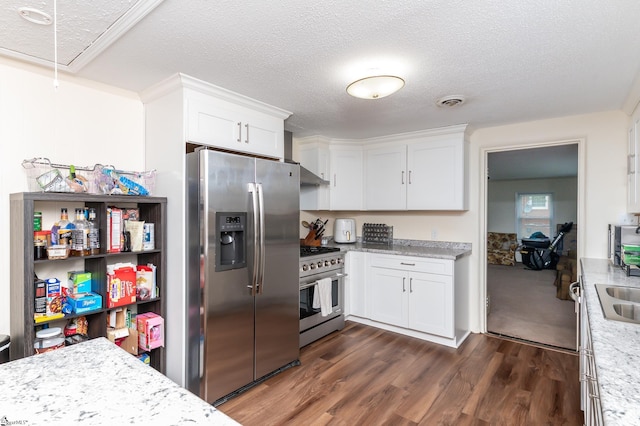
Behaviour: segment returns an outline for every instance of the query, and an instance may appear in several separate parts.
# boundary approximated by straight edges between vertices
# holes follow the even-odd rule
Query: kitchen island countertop
[[[356,243],[336,243],[332,241],[327,246],[340,248],[343,251],[357,251],[375,253],[434,258],[447,259],[455,260],[471,254],[471,243],[447,242],[419,240],[394,240],[392,245],[364,243],[359,239]]]
[[[640,418],[640,324],[636,324],[605,319],[594,284],[607,284],[640,288],[640,277],[635,276],[627,277],[623,270],[605,259],[586,259],[581,259],[581,268],[583,288],[583,302],[586,306],[591,332],[596,371],[604,420],[606,425],[639,425]]]
[[[82,343],[45,353],[24,358],[0,365],[0,423],[5,424],[48,425],[66,425],[80,423],[95,425],[143,424],[166,425],[197,424],[238,425],[233,420],[204,401],[104,338],[97,338]]]

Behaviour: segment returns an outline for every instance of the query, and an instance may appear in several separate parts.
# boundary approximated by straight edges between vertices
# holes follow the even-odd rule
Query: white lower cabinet
[[[468,257],[456,260],[380,254],[374,253],[365,253],[364,280],[355,280],[360,282],[359,286],[350,288],[351,307],[359,306],[355,300],[365,300],[365,309],[351,309],[349,319],[454,347],[456,347],[469,335],[468,306]],[[350,274],[362,272],[350,269]]]
[[[409,320],[408,327],[412,329],[446,337],[454,337],[453,304],[453,278],[449,276],[413,272],[409,276]]]
[[[345,279],[345,298],[346,296],[345,311],[345,315],[354,315],[360,317],[366,317],[367,312],[366,307],[365,262],[365,253],[357,251],[348,251],[345,258],[345,269],[347,276]]]
[[[369,283],[369,312],[372,320],[446,337],[453,337],[453,280],[451,275],[441,275],[416,271],[416,260],[412,258],[395,256],[398,269],[393,269],[377,264],[377,258],[373,256],[370,272]],[[454,262],[449,260],[439,260],[443,262]]]

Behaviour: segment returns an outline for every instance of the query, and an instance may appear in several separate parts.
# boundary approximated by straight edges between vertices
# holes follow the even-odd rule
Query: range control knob
[[[325,266],[327,267],[330,266],[330,262],[327,260],[325,260],[324,265]]]
[[[301,271],[307,271],[309,268],[307,264],[303,264],[301,269],[303,270]]]
[[[318,268],[321,268],[323,266],[323,262],[321,261],[320,260],[317,264]]]
[[[314,263],[311,263],[309,266],[311,270],[314,270],[316,266]]]
[[[337,261],[336,259],[331,259],[331,265],[335,265]]]
[[[339,258],[338,260],[337,258],[337,263],[340,264],[343,262],[341,258]]]

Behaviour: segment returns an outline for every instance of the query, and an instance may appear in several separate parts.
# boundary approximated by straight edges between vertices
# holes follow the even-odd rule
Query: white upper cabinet
[[[406,144],[400,144],[365,150],[365,204],[366,210],[406,210],[407,194],[407,174],[406,165],[407,157]]]
[[[314,137],[305,139],[306,143],[299,145],[297,160],[301,165],[316,175],[324,180],[328,180],[330,173],[330,164],[329,143],[326,139],[318,137]],[[329,210],[330,197],[328,185],[303,185],[300,189],[300,206],[301,210]]]
[[[407,145],[407,210],[464,210],[468,209],[467,181],[468,177],[468,143],[459,134]]]
[[[330,184],[329,188],[330,198],[330,210],[362,210],[363,206],[363,152],[361,147],[330,145]]]
[[[640,164],[640,108],[637,108],[632,115],[628,135],[627,177],[627,193],[628,197],[627,202],[627,207],[628,213],[640,213],[640,171],[638,168]]]
[[[435,129],[428,131],[396,136],[393,141],[375,145],[365,150],[365,206],[367,210],[468,210],[468,142],[465,137],[465,126],[454,126],[447,128]]]
[[[245,153],[280,159],[284,159],[284,121],[291,113],[182,74],[178,74],[146,91],[143,95],[143,100],[146,104],[160,100],[166,95],[177,90],[182,92],[184,130],[185,142],[214,147]]]

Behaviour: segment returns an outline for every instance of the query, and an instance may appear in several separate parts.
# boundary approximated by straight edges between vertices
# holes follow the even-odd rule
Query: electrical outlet
[[[437,229],[432,229],[431,232],[431,239],[433,240],[437,240],[438,234]]]
[[[624,214],[624,213],[619,215],[619,221],[621,225],[633,225],[637,224],[637,217],[633,214],[628,214],[630,213]]]

